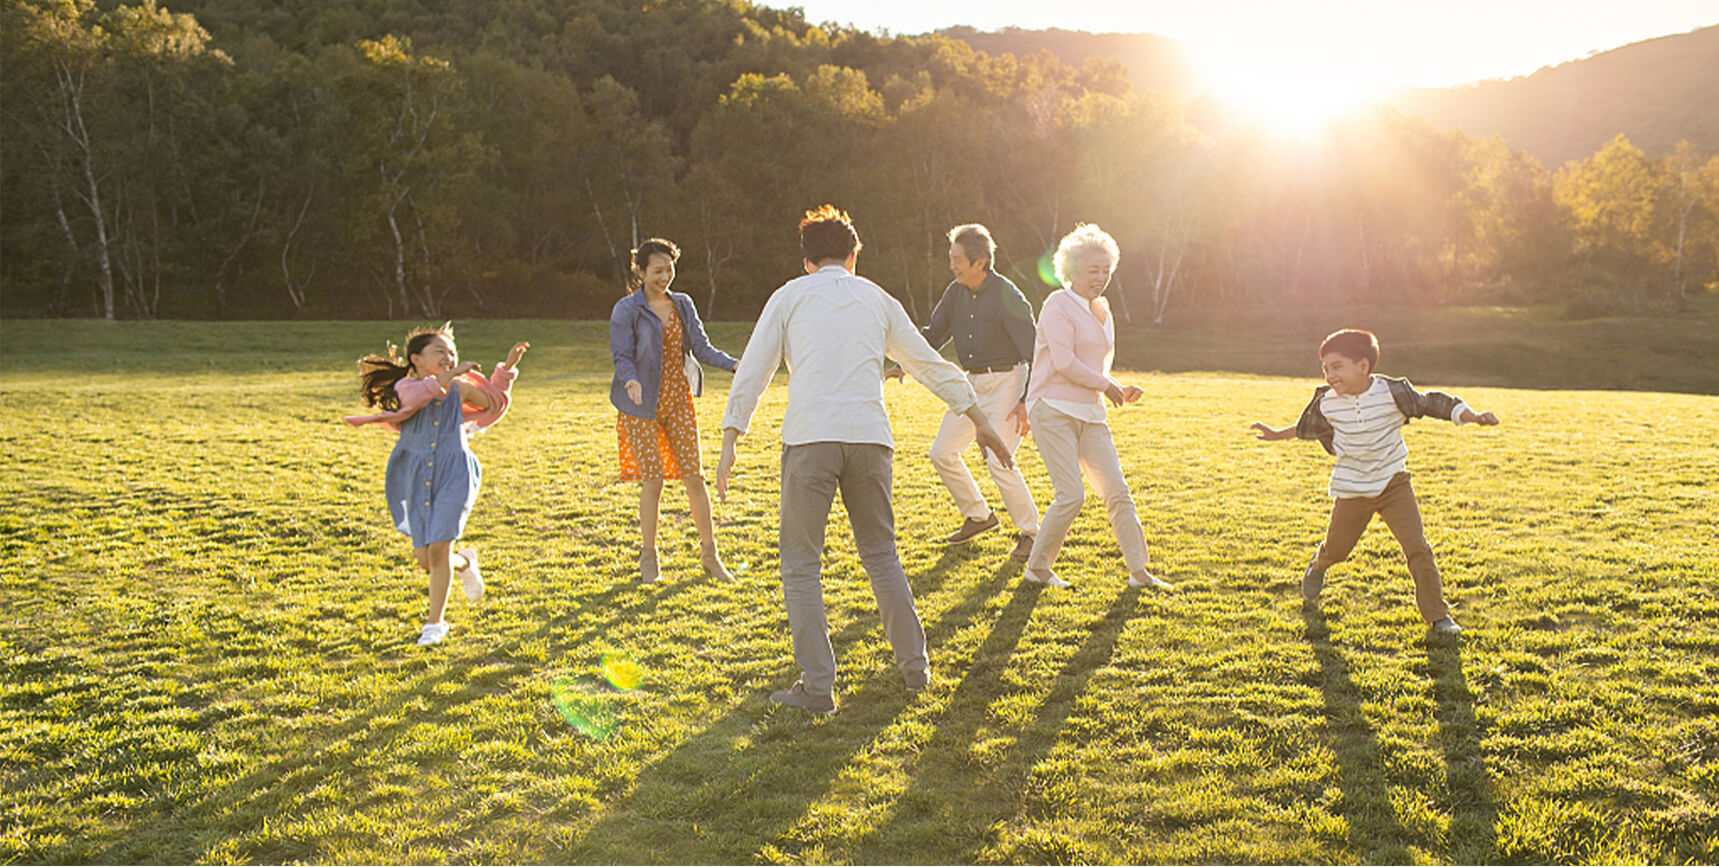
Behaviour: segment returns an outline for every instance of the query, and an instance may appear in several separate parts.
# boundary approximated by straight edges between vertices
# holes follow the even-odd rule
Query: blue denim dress
[[[399,440],[387,462],[384,489],[396,528],[411,537],[414,548],[459,540],[476,499],[481,480],[481,466],[468,448],[458,381],[454,381],[444,398],[430,402],[401,425]]]

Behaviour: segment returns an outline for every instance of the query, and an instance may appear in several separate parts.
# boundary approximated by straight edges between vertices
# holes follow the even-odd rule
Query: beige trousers
[[[963,415],[947,410],[930,449],[930,459],[963,516],[970,519],[983,519],[991,512],[974,478],[964,463],[963,454],[976,440],[974,424]],[[1020,401],[1026,384],[1027,366],[1023,363],[1008,372],[969,374],[968,378],[975,390],[982,410],[1013,456],[1021,441],[1015,422],[1007,416]],[[986,462],[1011,521],[1020,532],[1036,536],[1039,526],[1037,507],[1018,467],[1003,468],[992,455],[986,454]]]
[[[1147,546],[1130,490],[1123,474],[1108,424],[1083,421],[1056,410],[1038,401],[1028,410],[1033,439],[1055,491],[1054,500],[1044,513],[1027,568],[1046,572],[1055,561],[1069,529],[1085,500],[1085,479],[1102,500],[1125,565],[1130,573],[1145,569],[1148,561]]]

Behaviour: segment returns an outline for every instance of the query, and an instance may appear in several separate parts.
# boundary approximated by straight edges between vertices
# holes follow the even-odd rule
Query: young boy
[[[1344,329],[1327,336],[1319,351],[1327,386],[1319,387],[1295,426],[1276,430],[1258,421],[1251,425],[1261,440],[1316,439],[1337,459],[1330,481],[1330,494],[1335,498],[1327,535],[1306,569],[1301,586],[1304,599],[1315,600],[1323,588],[1325,569],[1346,559],[1375,513],[1381,516],[1401,546],[1414,582],[1418,611],[1435,632],[1453,634],[1460,632],[1443,598],[1441,580],[1425,535],[1406,464],[1407,450],[1400,428],[1416,417],[1447,418],[1458,424],[1497,425],[1499,419],[1491,412],[1476,413],[1456,397],[1438,391],[1418,393],[1407,380],[1373,374],[1381,352],[1375,336],[1368,331]]]

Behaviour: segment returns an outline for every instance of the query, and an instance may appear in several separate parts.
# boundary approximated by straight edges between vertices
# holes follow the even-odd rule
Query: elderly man
[[[833,497],[839,492],[849,516],[857,551],[869,579],[896,663],[908,690],[924,689],[930,678],[925,635],[896,547],[892,495],[893,439],[883,398],[883,366],[886,353],[898,359],[953,410],[971,418],[980,446],[1010,460],[961,370],[938,355],[919,334],[900,303],[874,283],[853,273],[861,243],[848,215],[829,205],[808,213],[799,226],[806,275],[787,282],[770,297],[752,333],[730,387],[716,487],[724,501],[739,439],[749,428],[762,394],[784,358],[790,370],[788,403],[782,426],[780,533],[781,583],[801,681],[770,696],[773,702],[822,714],[835,713],[836,664],[828,628],[821,581],[824,538]]]
[[[1035,326],[1030,303],[1013,283],[993,270],[995,243],[987,228],[978,224],[966,224],[950,229],[949,264],[954,277],[922,332],[929,344],[939,348],[953,338],[957,360],[965,370],[985,415],[1002,436],[1011,457],[1029,428],[1024,400],[1035,338]],[[975,426],[965,415],[947,411],[930,450],[930,458],[965,521],[943,541],[950,545],[964,543],[998,526],[1000,521],[987,503],[961,455],[975,440]],[[1039,512],[1019,468],[993,454],[987,464],[1016,531],[1011,558],[1027,561],[1038,531]],[[894,367],[887,375],[901,377],[901,367]]]

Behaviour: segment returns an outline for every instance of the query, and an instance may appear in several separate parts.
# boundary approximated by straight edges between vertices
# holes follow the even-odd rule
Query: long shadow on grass
[[[1327,731],[1338,762],[1337,780],[1342,794],[1342,812],[1349,828],[1349,845],[1366,861],[1373,863],[1404,864],[1412,862],[1407,833],[1398,821],[1390,797],[1387,774],[1377,739],[1360,707],[1363,695],[1353,681],[1345,656],[1330,643],[1329,624],[1316,602],[1303,606],[1305,636],[1319,665]]]
[[[945,711],[936,721],[937,732],[916,761],[912,783],[897,801],[891,818],[855,847],[854,859],[861,863],[910,863],[993,860],[997,855],[985,852],[998,826],[1034,809],[1029,800],[1033,769],[1051,752],[1094,673],[1108,664],[1129,621],[1139,613],[1139,590],[1126,588],[1092,626],[1091,633],[1056,674],[1032,721],[1022,728],[997,760],[974,760],[971,750],[981,741],[981,728],[1006,728],[989,713],[990,704],[1010,691],[1004,679],[1042,588],[1022,584],[978,652]],[[1036,863],[1075,863],[1091,856],[1085,852],[1043,848],[1009,854]],[[1042,805],[1043,816],[1053,816],[1056,805]],[[950,860],[950,844],[960,847],[960,856]]]
[[[463,668],[450,667],[421,675],[324,734],[311,733],[294,753],[260,767],[184,807],[170,803],[157,803],[162,813],[147,830],[105,848],[91,860],[100,863],[174,862],[193,863],[205,861],[232,838],[251,834],[268,822],[280,823],[309,809],[303,800],[326,781],[355,773],[364,774],[364,763],[414,726],[450,722],[454,708],[487,695],[515,677],[511,674],[472,679]],[[315,842],[263,838],[242,851],[225,853],[223,857],[275,863],[318,858]],[[458,682],[460,689],[443,695],[438,686]],[[421,700],[428,707],[407,709],[407,705]]]
[[[856,754],[890,727],[913,698],[892,668],[845,675],[854,688],[840,695],[841,710],[834,718],[817,718],[796,710],[771,707],[763,694],[752,696],[637,774],[633,792],[610,808],[570,849],[536,853],[532,860],[572,862],[686,863],[755,861],[766,848],[775,846],[823,795]],[[934,666],[938,664],[938,648],[983,613],[987,603],[1021,573],[1019,563],[1005,563],[925,627]],[[839,652],[879,628],[875,617],[856,617],[831,637]],[[941,584],[948,565],[963,556],[952,550],[939,562],[946,567],[922,574],[916,594],[925,596]]]
[[[1446,764],[1446,796],[1451,818],[1446,843],[1446,859],[1453,863],[1487,864],[1496,858],[1497,804],[1481,746],[1482,732],[1474,713],[1475,697],[1468,687],[1462,667],[1460,639],[1432,635],[1428,641],[1428,653],[1437,706],[1438,736]]]
[[[371,762],[375,755],[388,753],[394,741],[418,725],[456,723],[456,711],[465,704],[519,688],[522,683],[541,676],[544,665],[513,658],[521,642],[511,641],[491,650],[454,645],[427,651],[409,646],[378,650],[379,658],[399,660],[426,654],[431,668],[413,677],[403,673],[401,687],[366,704],[361,711],[322,730],[303,731],[294,752],[261,766],[189,803],[156,802],[148,830],[99,849],[99,855],[79,844],[41,853],[44,861],[92,861],[107,863],[204,861],[234,838],[255,834],[266,822],[280,823],[306,811],[305,798],[327,781],[376,773]],[[611,623],[643,616],[669,598],[686,590],[684,583],[642,593],[636,585],[619,584],[584,599],[587,609],[604,613],[583,623],[576,644],[603,633]],[[319,859],[318,843],[266,838],[220,855],[272,863]],[[504,659],[512,663],[511,668],[472,675],[471,666]],[[565,628],[576,613],[543,624],[539,634]],[[460,838],[449,834],[435,845],[450,851],[460,848]],[[430,764],[456,758],[429,757]]]

